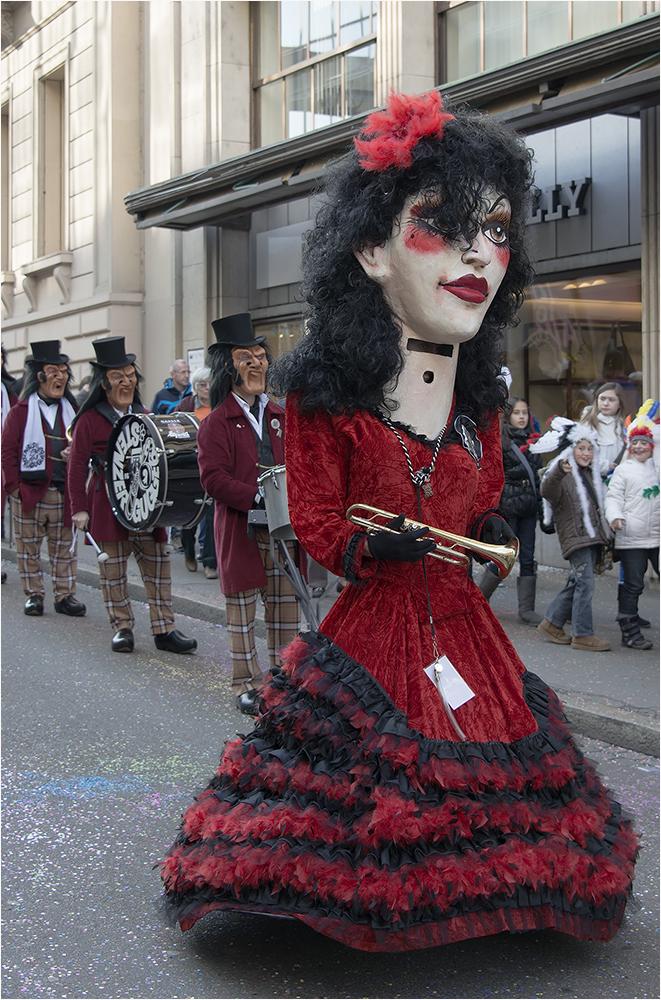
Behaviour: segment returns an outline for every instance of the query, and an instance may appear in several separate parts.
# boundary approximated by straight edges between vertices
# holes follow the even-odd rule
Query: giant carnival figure
[[[162,869],[170,911],[184,930],[210,911],[230,909],[292,916],[333,939],[366,951],[411,950],[499,932],[556,929],[586,940],[609,940],[622,920],[633,877],[638,838],[574,742],[555,693],[524,666],[467,571],[466,550],[516,552],[507,524],[495,514],[504,480],[498,414],[505,400],[499,345],[501,330],[513,321],[531,272],[524,241],[526,200],[531,181],[531,154],[507,127],[474,111],[444,109],[438,92],[415,97],[392,95],[387,109],[369,116],[353,151],[330,173],[325,204],[307,241],[304,286],[308,304],[307,335],[279,365],[279,388],[286,393],[286,458],[290,514],[297,536],[311,556],[349,582],[318,630],[295,638],[260,691],[261,714],[251,735],[227,743],[217,774],[188,811]],[[427,525],[449,534],[429,536]]]

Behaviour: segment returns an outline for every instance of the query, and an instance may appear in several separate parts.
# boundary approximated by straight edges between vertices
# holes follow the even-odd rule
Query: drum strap
[[[105,476],[106,468],[106,463],[105,456],[98,453],[92,452],[90,459],[93,469],[97,476],[97,479],[95,491],[98,491],[102,480]],[[95,410],[113,426],[120,416],[117,412],[106,400],[102,400],[95,405]]]

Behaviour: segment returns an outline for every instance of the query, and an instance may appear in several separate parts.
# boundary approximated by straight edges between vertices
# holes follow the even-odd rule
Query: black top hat
[[[216,337],[217,344],[210,346],[209,351],[218,346],[241,347],[252,347],[262,344],[266,339],[265,335],[255,336],[250,313],[245,312],[232,315],[212,321],[211,325]]]
[[[93,341],[92,345],[95,351],[97,364],[107,369],[114,368],[122,368],[135,363],[136,358],[136,354],[127,354],[125,348],[125,338],[122,336],[115,336]]]
[[[32,356],[27,358],[26,361],[41,364],[54,364],[56,365],[68,363],[70,356],[60,353],[60,340],[49,340],[51,341],[31,342],[30,345],[32,352]]]

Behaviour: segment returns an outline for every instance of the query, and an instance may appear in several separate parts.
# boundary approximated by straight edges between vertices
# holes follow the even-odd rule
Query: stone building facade
[[[302,235],[311,223],[328,161],[346,151],[366,112],[384,103],[389,89],[421,92],[437,85],[449,99],[480,107],[516,124],[536,151],[539,196],[530,220],[540,276],[530,290],[519,327],[507,333],[506,348],[517,394],[528,396],[542,421],[553,412],[577,413],[597,382],[611,374],[627,382],[632,399],[658,394],[658,4],[621,2],[514,3],[358,2],[286,2],[58,1],[2,4],[2,273],[3,339],[13,372],[19,371],[31,340],[60,338],[79,380],[87,371],[93,338],[124,333],[146,376],[146,399],[161,386],[175,357],[199,363],[211,338],[210,319],[248,309],[276,355],[288,349],[303,332],[298,287]]]

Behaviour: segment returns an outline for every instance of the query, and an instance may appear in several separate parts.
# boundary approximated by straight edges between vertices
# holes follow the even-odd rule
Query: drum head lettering
[[[149,418],[141,414],[130,414],[121,418],[115,425],[108,443],[106,458],[106,483],[113,512],[122,525],[131,530],[147,530],[156,523],[160,515],[167,486],[167,472],[160,435]]]

